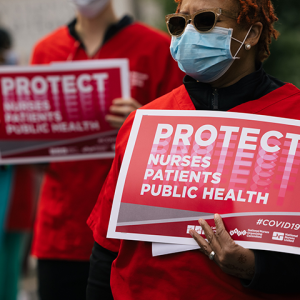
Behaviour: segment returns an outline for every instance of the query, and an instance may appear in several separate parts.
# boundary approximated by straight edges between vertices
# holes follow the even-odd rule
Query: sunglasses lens
[[[169,19],[168,26],[169,30],[172,36],[173,35],[181,35],[185,28],[185,19],[183,17],[177,16],[179,17],[172,17]]]
[[[212,12],[202,12],[204,13],[200,13],[194,17],[194,26],[200,31],[204,31],[202,32],[208,31],[212,29],[215,23],[215,14]]]

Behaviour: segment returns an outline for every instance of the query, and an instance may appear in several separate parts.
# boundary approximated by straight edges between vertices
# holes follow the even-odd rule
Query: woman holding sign
[[[32,58],[32,64],[46,64],[59,61],[73,61],[95,59],[104,59],[125,58],[129,59],[131,82],[131,93],[132,99],[115,99],[110,109],[111,114],[106,116],[106,120],[115,128],[119,128],[130,112],[179,86],[182,82],[183,75],[169,53],[169,37],[165,34],[152,29],[133,21],[130,17],[126,16],[120,20],[116,17],[111,0],[72,0],[78,12],[76,19],[69,24],[58,29],[40,41],[35,47]],[[84,299],[89,268],[89,260],[94,241],[91,231],[86,222],[112,164],[112,159],[54,163],[50,164],[45,175],[40,197],[33,242],[33,254],[38,258],[39,284],[39,292],[41,300],[50,299]],[[172,77],[168,78],[168,72],[172,72]]]
[[[282,253],[245,249],[234,242],[225,228],[220,215],[215,214],[216,233],[203,219],[198,220],[207,239],[202,238],[193,228],[189,232],[201,248],[201,252],[193,251],[156,257],[152,257],[151,243],[134,241],[110,239],[106,237],[111,209],[118,176],[134,117],[134,112],[124,124],[119,133],[116,148],[116,155],[112,168],[89,220],[96,241],[91,258],[91,269],[99,269],[99,277],[90,277],[88,289],[98,290],[98,298],[111,287],[113,299],[270,299],[298,299],[300,295],[297,275],[300,264],[300,256]],[[272,38],[277,38],[278,34],[273,25],[277,20],[271,0],[227,0],[177,0],[178,4],[177,13],[166,17],[167,26],[172,37],[171,50],[172,55],[186,75],[183,86],[145,106],[146,109],[186,110],[210,110],[240,112],[300,119],[300,91],[291,84],[286,84],[266,74],[262,68],[262,63],[270,54],[269,46]],[[91,296],[88,300],[97,299]],[[111,273],[109,282],[110,263]]]

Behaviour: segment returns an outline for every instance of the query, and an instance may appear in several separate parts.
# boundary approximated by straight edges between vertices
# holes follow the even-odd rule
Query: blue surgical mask
[[[188,24],[183,34],[178,37],[172,37],[171,47],[170,48],[172,57],[176,60],[181,70],[193,78],[201,82],[208,83],[215,81],[225,74],[235,60],[238,59],[237,55],[247,38],[251,29],[250,28],[243,42],[240,41],[232,37],[233,29],[220,27],[216,27],[211,31],[207,33],[199,33],[192,24]],[[232,39],[233,39],[242,44],[241,45],[236,54],[232,56],[230,48]]]

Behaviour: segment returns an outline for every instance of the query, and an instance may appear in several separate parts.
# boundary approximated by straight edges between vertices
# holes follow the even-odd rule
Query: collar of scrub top
[[[97,53],[98,53],[100,48],[109,40],[113,37],[120,31],[134,22],[133,18],[127,15],[126,15],[115,24],[111,25],[107,30],[105,34],[104,39],[102,44],[96,52]],[[75,57],[80,48],[83,48],[85,51],[85,46],[81,40],[75,29],[75,24],[76,26],[77,19],[75,18],[67,25],[69,33],[74,39],[75,40],[74,47],[72,53],[69,55],[67,60],[70,61],[74,60]]]

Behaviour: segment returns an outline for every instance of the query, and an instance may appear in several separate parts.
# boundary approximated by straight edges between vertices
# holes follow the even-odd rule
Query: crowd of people
[[[68,24],[59,28],[39,41],[34,47],[31,60],[32,65],[66,61],[124,58],[128,58],[131,78],[131,98],[114,100],[105,121],[119,130],[116,144],[115,159],[104,159],[50,163],[42,166],[44,173],[33,229],[32,254],[38,259],[38,292],[40,300],[67,299],[77,300],[115,299],[119,300],[154,299],[299,299],[300,292],[297,273],[300,266],[300,256],[277,252],[246,249],[235,244],[226,230],[217,211],[215,216],[216,234],[204,220],[199,220],[207,239],[202,238],[194,229],[189,232],[202,249],[153,258],[149,242],[110,239],[106,237],[115,188],[136,109],[189,110],[208,110],[240,112],[296,119],[300,119],[300,90],[265,73],[262,62],[270,56],[270,42],[280,35],[274,27],[277,18],[271,0],[175,0],[178,4],[176,13],[165,16],[171,39],[167,34],[135,21],[129,16],[117,18],[111,0],[72,0],[77,10],[76,17]],[[23,233],[32,228],[33,218],[33,174],[40,166],[2,166],[0,170],[1,185],[0,218],[4,233],[0,241],[0,300],[15,300],[22,255],[25,242]],[[0,60],[1,64],[12,63],[7,54],[12,44],[6,32],[0,30]],[[133,79],[140,76],[145,80],[137,81]],[[10,279],[6,275],[12,273],[12,267],[14,271]],[[217,90],[218,97],[213,96]]]

